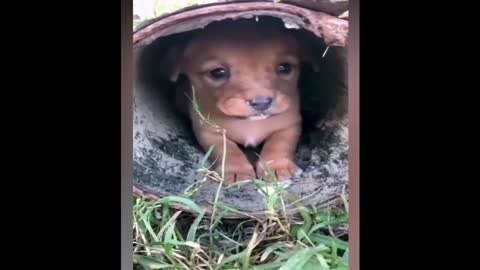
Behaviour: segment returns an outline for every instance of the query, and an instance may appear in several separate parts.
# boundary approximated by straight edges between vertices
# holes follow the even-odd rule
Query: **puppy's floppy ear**
[[[302,64],[306,64],[310,66],[315,72],[319,72],[320,68],[320,62],[319,62],[321,58],[318,52],[317,51],[319,46],[316,46],[316,45],[312,39],[306,37],[305,35],[298,33],[296,37],[298,41],[300,49],[300,61]]]
[[[182,71],[182,60],[183,48],[174,46],[174,47],[168,49],[164,57],[162,65],[163,67],[162,69],[166,76],[171,82],[175,82],[178,80],[179,76]]]
[[[314,71],[315,72],[319,72],[320,70],[319,56],[318,55],[311,47],[304,48],[301,52],[300,58],[301,62],[310,66]]]

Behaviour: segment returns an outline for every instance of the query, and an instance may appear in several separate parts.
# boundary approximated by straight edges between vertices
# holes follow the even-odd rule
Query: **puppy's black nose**
[[[264,111],[270,107],[272,105],[273,99],[269,97],[261,97],[250,100],[249,99],[249,103],[252,108],[258,111]]]

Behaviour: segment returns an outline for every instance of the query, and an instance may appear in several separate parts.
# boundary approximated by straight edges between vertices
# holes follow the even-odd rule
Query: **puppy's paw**
[[[251,164],[247,163],[249,164],[238,164],[226,165],[225,168],[225,174],[224,183],[226,184],[230,184],[239,181],[247,180],[251,180],[256,178],[256,175],[254,170]],[[221,166],[220,166],[215,170],[221,175],[222,170]]]
[[[256,167],[259,177],[268,181],[272,181],[273,179],[271,173],[275,173],[278,181],[284,181],[289,179],[292,177],[298,176],[303,172],[294,162],[287,158],[280,158],[282,159],[271,160],[267,160],[263,163],[262,161],[258,162]]]

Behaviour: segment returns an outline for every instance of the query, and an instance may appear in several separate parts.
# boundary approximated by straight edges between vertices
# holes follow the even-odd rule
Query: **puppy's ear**
[[[314,71],[315,72],[319,72],[320,70],[320,64],[319,59],[320,59],[317,53],[313,50],[311,46],[307,46],[302,49],[300,57],[301,62],[310,66]]]
[[[183,49],[179,47],[173,47],[168,49],[163,59],[162,64],[162,69],[164,74],[171,82],[175,82],[178,80],[179,76],[182,71],[182,55]]]
[[[319,72],[320,68],[320,60],[321,58],[317,50],[318,47],[311,38],[307,38],[306,36],[299,33],[296,36],[299,43],[300,51],[300,62],[309,66],[316,72]]]

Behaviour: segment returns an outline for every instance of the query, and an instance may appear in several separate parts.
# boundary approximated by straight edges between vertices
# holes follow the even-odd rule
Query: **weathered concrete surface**
[[[262,2],[253,2],[249,3],[227,3],[223,5],[214,5],[193,9],[187,9],[183,12],[175,13],[164,17],[151,20],[141,27],[135,33],[133,39],[134,45],[147,44],[155,40],[160,37],[170,35],[201,28],[214,21],[218,21],[226,19],[251,18],[258,16],[267,15],[280,18],[290,25],[307,29],[318,36],[323,38],[326,43],[331,46],[345,46],[348,38],[348,21],[326,13],[303,8],[292,5],[280,3]]]

